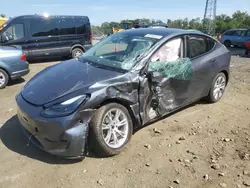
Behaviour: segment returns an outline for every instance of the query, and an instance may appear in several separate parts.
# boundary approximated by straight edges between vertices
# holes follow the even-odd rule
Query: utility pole
[[[214,35],[215,34],[216,18],[216,12],[217,4],[217,0],[206,0],[205,13],[204,12],[203,28],[203,32],[204,32],[210,35]]]

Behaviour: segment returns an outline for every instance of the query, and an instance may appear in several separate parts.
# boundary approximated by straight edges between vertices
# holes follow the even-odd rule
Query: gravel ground
[[[32,76],[46,67],[58,62],[30,64],[31,72],[21,80],[13,82],[6,88],[0,91],[0,139],[0,188],[7,188],[33,188],[86,187],[90,188],[97,187],[131,188],[135,187],[150,188],[155,187],[162,188],[173,187],[188,188],[245,187],[250,186],[250,70],[250,58],[245,58],[233,55],[230,80],[225,95],[221,101],[215,104],[208,104],[201,101],[146,127],[135,133],[127,149],[119,155],[111,158],[98,158],[94,155],[90,155],[80,162],[60,159],[52,156],[32,146],[26,147],[27,140],[23,135],[16,117],[16,107],[14,98],[17,93]]]

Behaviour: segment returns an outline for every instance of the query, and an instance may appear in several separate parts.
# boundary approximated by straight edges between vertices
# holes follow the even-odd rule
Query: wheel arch
[[[226,87],[228,85],[229,79],[229,74],[227,70],[222,70],[218,73],[224,73],[226,77]]]
[[[130,102],[123,99],[111,98],[109,99],[108,99],[102,102],[99,106],[99,108],[102,106],[106,105],[110,103],[117,103],[125,107],[128,111],[132,120],[133,123],[132,127],[133,125],[133,129],[134,129],[138,126],[136,125],[140,125],[141,124],[136,117],[136,116],[133,111],[130,105],[132,104]]]
[[[72,53],[73,49],[78,48],[82,49],[83,51],[84,52],[85,52],[85,48],[81,45],[80,44],[76,44],[72,46],[70,50],[70,53]]]

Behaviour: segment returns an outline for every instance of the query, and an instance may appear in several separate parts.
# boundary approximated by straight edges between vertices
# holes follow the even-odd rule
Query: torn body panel
[[[170,112],[180,107],[189,102],[189,97],[188,99],[189,94],[190,84],[193,77],[192,62],[187,58],[179,59],[175,61],[161,62],[158,61],[149,63],[149,77],[145,77],[141,82],[141,87],[140,100],[142,104],[144,99],[147,99],[144,104],[141,108],[141,116],[147,116],[142,119],[146,122],[142,122],[144,123],[150,121],[152,118],[165,115]],[[150,115],[150,111],[155,111],[155,116]]]

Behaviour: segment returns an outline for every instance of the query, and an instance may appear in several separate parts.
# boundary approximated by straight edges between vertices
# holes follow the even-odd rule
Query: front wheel
[[[132,121],[129,113],[127,109],[123,106],[117,103],[110,103],[98,109],[95,113],[92,118],[90,129],[90,143],[92,148],[96,154],[102,157],[107,157],[119,154],[125,147],[131,138],[133,129]]]
[[[217,102],[221,99],[224,94],[226,86],[226,78],[225,74],[221,72],[221,73],[218,74],[213,81],[212,86],[209,93],[208,97],[208,101],[213,103]]]

